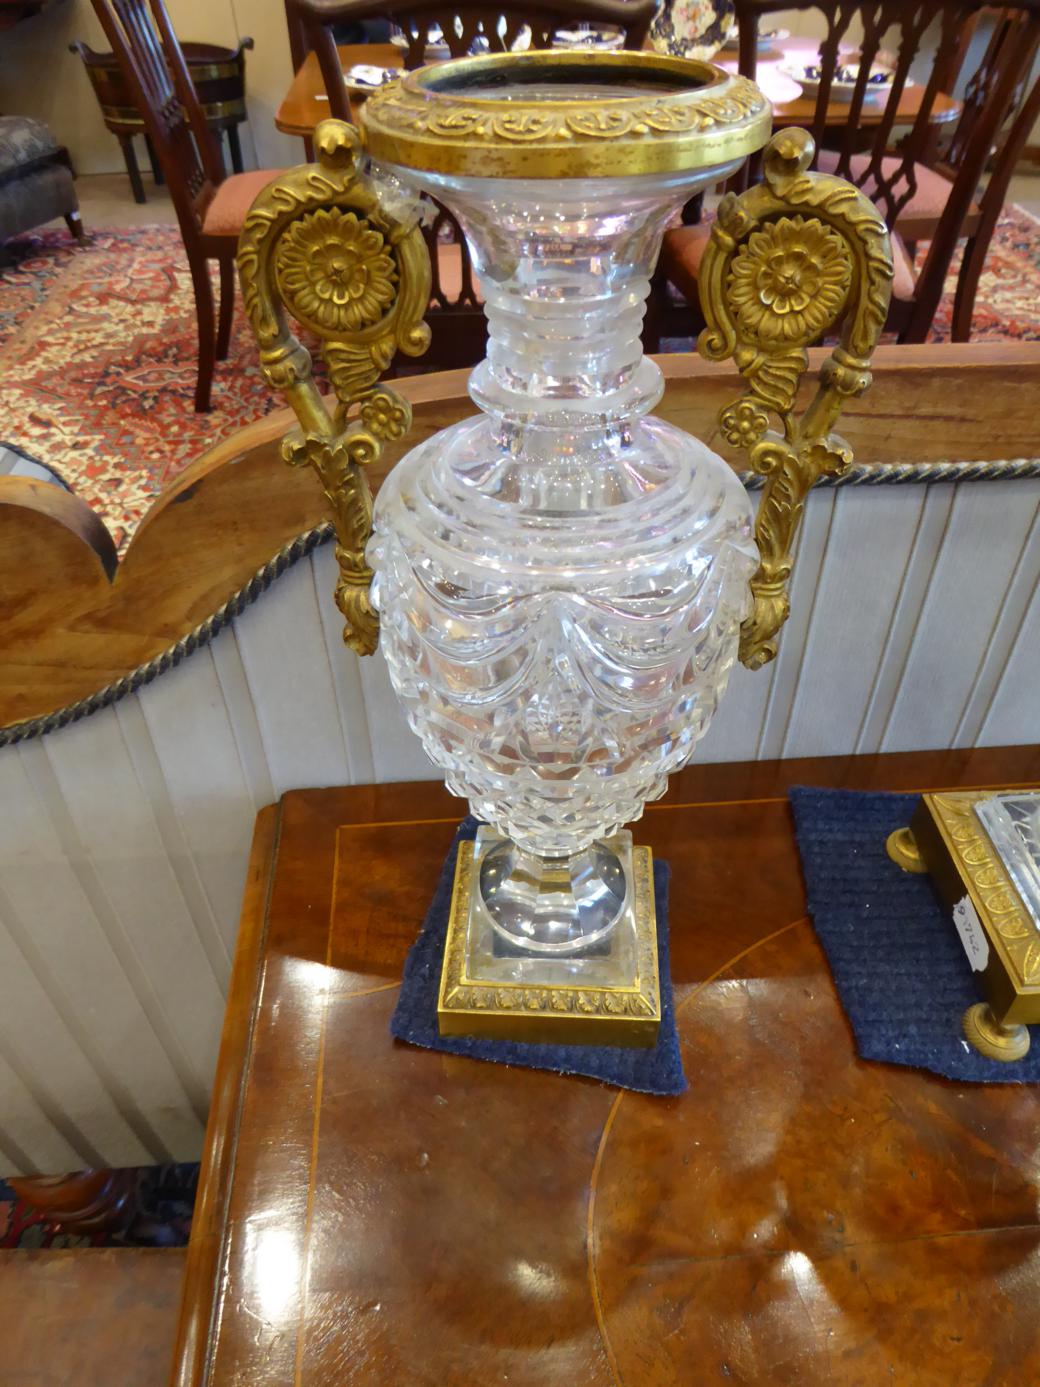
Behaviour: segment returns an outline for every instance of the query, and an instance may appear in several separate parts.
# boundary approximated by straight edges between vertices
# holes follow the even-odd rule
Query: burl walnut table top
[[[997,1385],[1040,1381],[1040,1105],[1035,1087],[957,1085],[918,1072],[858,1061],[807,913],[786,791],[795,782],[893,790],[1040,783],[1040,750],[1018,749],[689,768],[639,823],[636,837],[671,862],[672,963],[689,1093],[676,1100],[623,1094],[595,1083],[423,1052],[392,1042],[387,1028],[406,951],[421,920],[462,806],[435,784],[292,792],[258,820],[188,1270],[174,1379],[177,1387],[486,1387],[650,1387],[731,1384]]]

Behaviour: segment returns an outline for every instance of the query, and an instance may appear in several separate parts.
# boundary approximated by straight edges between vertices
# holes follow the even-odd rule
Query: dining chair
[[[205,117],[163,0],[91,0],[135,101],[171,194],[191,274],[195,300],[199,342],[195,411],[208,412],[215,361],[227,359],[234,308],[237,242],[244,220],[257,193],[282,170],[258,170],[227,176],[217,140]],[[218,262],[220,290],[219,315],[215,315],[213,288],[210,276],[210,261]]]
[[[889,326],[901,342],[923,342],[929,333],[958,241],[970,237],[975,284],[997,215],[985,215],[978,187],[991,159],[997,184],[1005,190],[1015,155],[1007,130],[1040,42],[1040,13],[1034,0],[1019,0],[996,11],[974,0],[735,0],[739,34],[739,69],[750,78],[757,74],[761,18],[781,11],[812,10],[820,17],[824,33],[817,56],[820,75],[811,121],[806,121],[816,144],[816,167],[853,181],[877,205],[892,232],[895,269]],[[697,274],[711,226],[677,226],[663,240],[658,282],[670,281],[699,316]],[[959,110],[947,127],[937,120],[937,97],[954,91],[969,47],[965,36],[988,24],[989,38],[965,85]],[[848,102],[836,107],[831,90],[840,64],[859,68]],[[913,79],[922,87],[917,114],[908,124],[897,119],[899,105]],[[893,80],[880,95],[872,94],[870,73],[888,62]],[[913,253],[919,240],[930,242],[923,265],[915,270]]]
[[[454,3],[450,0],[391,0],[388,5],[369,0],[286,0],[286,14],[294,56],[316,52],[328,95],[330,114],[344,120],[353,119],[333,30],[336,26],[384,17],[401,30],[407,43],[401,51],[406,69],[423,65],[430,27],[439,26],[452,57],[467,55],[481,34],[489,51],[509,51],[527,26],[532,48],[551,46],[556,31],[574,23],[610,24],[621,31],[626,48],[642,48],[658,0],[517,0],[513,3]],[[464,238],[452,214],[439,206],[434,220],[424,228],[434,273],[428,322],[432,337],[423,365],[444,369],[472,366],[485,354],[487,331],[483,308]]]

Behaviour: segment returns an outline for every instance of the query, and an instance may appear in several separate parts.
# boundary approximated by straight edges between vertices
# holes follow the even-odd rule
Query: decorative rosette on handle
[[[788,580],[792,569],[792,547],[808,490],[821,475],[840,476],[852,463],[849,445],[832,431],[846,398],[862,394],[871,383],[870,359],[887,319],[893,272],[891,246],[885,222],[869,200],[848,181],[809,171],[815,147],[807,131],[793,129],[774,135],[764,153],[765,181],[740,195],[724,196],[700,269],[700,294],[706,325],[698,343],[702,355],[716,361],[732,357],[748,385],[742,396],[721,411],[719,423],[726,442],[746,450],[752,470],[767,478],[755,524],[761,564],[751,583],[755,606],[741,629],[740,661],[757,669],[776,656],[778,632],[789,614]],[[794,416],[795,399],[808,363],[808,348],[841,322],[840,341],[822,367],[817,394],[800,419]]]

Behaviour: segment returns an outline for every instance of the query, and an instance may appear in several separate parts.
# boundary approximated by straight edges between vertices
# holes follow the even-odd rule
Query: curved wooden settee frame
[[[320,486],[280,460],[278,442],[291,420],[284,412],[250,426],[200,459],[156,500],[120,563],[106,531],[83,503],[54,486],[0,477],[0,1174],[95,1168],[198,1159],[237,931],[255,814],[294,786],[370,786],[358,803],[377,805],[391,782],[438,778],[393,695],[386,661],[345,650],[333,593],[338,567],[331,545],[308,555],[329,533]],[[703,761],[879,754],[916,748],[1035,744],[1040,660],[1040,456],[1035,434],[1040,344],[883,349],[875,359],[875,388],[851,405],[842,426],[857,459],[839,487],[816,490],[805,508],[789,621],[775,662],[755,673],[740,665],[698,756]],[[660,413],[708,440],[737,380],[726,368],[679,356],[662,359],[669,383]],[[472,412],[462,372],[396,382],[414,406],[416,439]]]
[[[43,483],[11,476],[0,480],[0,731],[16,741],[23,724],[87,700],[179,646],[184,654],[198,628],[214,618],[281,550],[325,523],[324,499],[309,474],[283,465],[278,446],[293,417],[284,409],[238,432],[197,460],[151,506],[121,561],[103,524],[78,497]],[[997,475],[1039,475],[1035,421],[1040,388],[1040,344],[1003,343],[880,348],[875,359],[875,386],[866,397],[848,402],[842,428],[861,469],[875,469],[879,480],[893,466],[924,468],[945,463],[1004,463]],[[668,383],[660,414],[724,452],[716,422],[720,407],[732,397],[736,378],[731,367],[676,354],[660,358]],[[392,445],[372,473],[374,487],[405,449],[474,410],[466,392],[466,371],[407,378],[395,384],[414,406],[414,426],[404,445]]]

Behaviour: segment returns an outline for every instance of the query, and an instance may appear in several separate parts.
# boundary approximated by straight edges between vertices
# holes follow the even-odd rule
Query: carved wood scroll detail
[[[751,583],[755,607],[741,630],[740,660],[750,668],[758,668],[776,657],[778,632],[789,614],[788,582],[793,565],[792,548],[808,491],[821,475],[841,475],[854,460],[848,444],[833,431],[845,399],[863,394],[871,382],[870,359],[887,319],[893,272],[891,246],[885,223],[868,199],[846,180],[809,171],[815,148],[807,131],[792,129],[775,135],[764,153],[765,181],[742,194],[724,196],[700,269],[700,293],[706,324],[698,345],[703,356],[715,361],[732,357],[748,385],[742,396],[722,409],[718,419],[726,442],[746,450],[752,469],[767,478],[754,527],[762,561]],[[799,384],[808,366],[808,347],[841,322],[840,342],[823,364],[817,394],[800,419],[793,414]]]
[[[397,184],[377,185],[364,166],[357,132],[347,123],[331,120],[319,124],[314,137],[319,162],[283,173],[261,192],[247,216],[239,243],[238,264],[245,309],[260,349],[260,368],[267,383],[286,397],[300,424],[282,440],[282,457],[293,466],[313,466],[330,505],[337,536],[336,554],[340,572],[335,599],[345,618],[344,641],[359,654],[373,654],[378,643],[378,618],[370,602],[371,571],[364,556],[371,530],[372,502],[365,469],[380,457],[385,444],[401,439],[411,424],[411,406],[399,392],[379,381],[398,351],[417,357],[429,347],[430,331],[422,320],[430,298],[430,259],[419,225],[419,201]],[[289,315],[318,338],[338,405],[331,416],[313,379],[311,355],[290,329]]]

